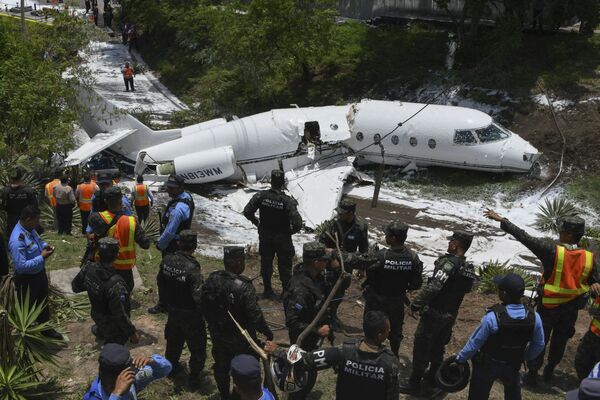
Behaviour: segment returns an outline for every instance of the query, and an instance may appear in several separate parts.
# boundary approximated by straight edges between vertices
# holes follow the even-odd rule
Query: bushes
[[[498,260],[490,260],[489,262],[478,268],[477,272],[480,280],[477,288],[477,292],[486,294],[498,292],[497,286],[493,282],[494,277],[499,276],[503,276],[512,273],[520,275],[525,280],[525,290],[534,290],[536,282],[533,276],[521,268],[508,266],[509,259],[503,263]]]

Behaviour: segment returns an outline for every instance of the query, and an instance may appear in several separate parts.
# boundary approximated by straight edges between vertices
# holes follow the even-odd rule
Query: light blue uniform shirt
[[[190,218],[190,213],[191,211],[189,207],[186,203],[180,201],[176,203],[167,210],[165,216],[168,217],[168,223],[158,241],[157,246],[159,250],[163,251],[168,247],[170,242],[174,239],[178,239],[177,231],[180,224]],[[190,195],[186,192],[183,192],[174,199],[184,199],[186,198],[193,201]]]
[[[130,387],[129,393],[122,396],[118,396],[110,393],[105,393],[98,377],[93,381],[92,385],[86,394],[84,395],[83,400],[138,400],[137,394],[154,381],[165,377],[172,371],[172,366],[170,362],[163,357],[155,354],[151,356],[154,365],[147,365],[136,374],[135,380],[134,384]]]
[[[488,312],[483,318],[479,327],[474,332],[467,343],[457,356],[457,362],[465,362],[473,357],[483,347],[489,336],[499,331],[498,321],[494,312]],[[538,356],[543,350],[545,345],[543,328],[540,316],[535,312],[535,325],[532,337],[526,349],[524,356],[524,360],[531,360]],[[524,305],[518,304],[510,304],[505,307],[510,318],[517,319],[524,319],[526,315],[526,310]]]
[[[41,255],[42,251],[47,245],[39,236],[35,229],[29,231],[22,226],[19,221],[14,228],[9,240],[9,248],[12,258],[16,274],[21,275],[27,274],[31,275],[39,273],[44,269],[45,261]]]

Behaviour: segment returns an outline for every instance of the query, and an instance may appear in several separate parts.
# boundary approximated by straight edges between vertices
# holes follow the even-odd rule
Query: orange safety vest
[[[125,78],[128,79],[132,78],[134,74],[134,72],[132,68],[131,67],[127,67],[123,69],[123,73]]]
[[[45,189],[47,198],[49,199],[50,204],[52,207],[56,207],[57,203],[56,199],[54,196],[54,192],[53,194],[54,187],[60,184],[60,180],[57,178],[46,184]]]
[[[92,203],[92,198],[94,194],[95,190],[95,183],[83,183],[78,186],[79,191],[80,195],[79,202],[79,207],[81,211],[91,211]]]
[[[135,206],[141,207],[150,205],[149,204],[148,189],[147,185],[141,184],[136,184],[135,191],[135,202],[134,200]]]
[[[591,322],[590,327],[590,329],[595,335],[600,336],[600,315],[594,315]],[[597,312],[600,312],[600,296],[595,298],[594,307],[593,305],[593,310]]]
[[[114,268],[120,270],[129,270],[133,268],[135,264],[136,258],[135,233],[136,225],[136,218],[129,216],[121,216],[116,224],[111,227],[107,233],[108,237],[112,237],[118,241],[120,246],[118,256],[113,265]],[[110,225],[116,215],[108,211],[104,211],[99,213],[104,222],[108,225]]]
[[[560,245],[556,245],[556,258],[552,273],[549,279],[545,282],[542,303],[546,308],[554,308],[573,300],[589,291],[589,287],[587,282],[592,270],[593,260],[593,253],[582,249],[570,250]]]

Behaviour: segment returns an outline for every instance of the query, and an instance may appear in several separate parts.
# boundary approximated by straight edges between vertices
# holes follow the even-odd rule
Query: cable
[[[557,174],[550,184],[544,189],[540,196],[541,197],[556,183],[563,170],[563,166],[564,156],[566,149],[566,139],[563,132],[558,124],[556,116],[553,105],[546,93],[546,92],[541,84],[538,84],[539,89],[541,90],[545,97],[548,103],[552,118],[556,128],[560,134],[563,142],[560,161],[559,170]]]

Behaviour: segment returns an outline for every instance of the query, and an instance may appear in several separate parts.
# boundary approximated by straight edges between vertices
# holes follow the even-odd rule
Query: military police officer
[[[595,296],[600,295],[600,267],[592,253],[577,246],[585,231],[585,221],[579,217],[568,217],[559,221],[559,242],[551,239],[532,237],[507,219],[503,218],[492,210],[487,210],[484,215],[493,220],[501,222],[501,229],[512,235],[538,257],[543,266],[543,289],[537,310],[542,320],[546,344],[550,342],[548,361],[543,373],[544,381],[548,382],[553,379],[554,370],[562,358],[568,341],[574,334],[579,309],[584,307],[587,300],[586,294],[590,290]],[[538,371],[544,362],[544,351],[539,357],[527,363],[529,370],[524,380],[527,385],[537,385]]]
[[[454,324],[461,304],[466,294],[471,290],[476,277],[473,264],[467,262],[465,255],[473,240],[473,235],[468,232],[459,230],[454,232],[449,238],[448,253],[436,259],[433,275],[425,286],[418,294],[411,304],[411,313],[421,312],[421,317],[415,334],[412,373],[410,377],[408,391],[415,393],[421,392],[422,382],[427,365],[429,364],[429,369],[425,378],[430,385],[432,385],[435,374],[443,360],[445,346],[450,341]]]
[[[99,339],[103,339],[107,343],[115,343],[124,344],[129,340],[133,343],[137,343],[140,339],[129,317],[131,308],[130,303],[129,291],[124,279],[114,271],[113,264],[119,253],[119,242],[113,238],[106,237],[100,239],[98,243],[99,262],[87,262],[72,281],[72,290],[76,293],[87,291],[91,306],[91,316],[96,325],[91,330]]]
[[[399,396],[398,376],[399,364],[398,360],[384,343],[390,332],[390,321],[384,313],[379,311],[370,311],[365,314],[363,324],[364,338],[348,341],[340,346],[310,351],[303,354],[300,360],[294,367],[299,366],[303,369],[315,371],[330,368],[337,368],[338,375],[336,387],[336,399],[345,400],[362,400],[370,398],[380,400],[398,400]],[[278,348],[276,344],[268,342],[265,350],[280,359],[286,359],[286,349]]]
[[[404,310],[407,291],[421,289],[423,265],[416,254],[404,245],[407,235],[408,225],[395,220],[385,227],[386,243],[390,246],[390,250],[382,250],[376,253],[377,262],[366,270],[367,278],[364,284],[365,313],[374,310],[381,310],[388,316],[391,325],[390,336],[391,351],[398,357],[400,344],[403,337],[402,332],[404,317]]]
[[[157,248],[162,252],[163,257],[169,253],[173,253],[177,250],[179,234],[183,230],[190,229],[193,218],[195,206],[192,196],[184,190],[184,185],[185,181],[182,177],[174,175],[170,175],[164,186],[168,194],[171,199],[166,207],[166,211],[162,218],[161,225],[162,231],[157,243]],[[157,281],[159,300],[155,306],[148,309],[149,313],[154,314],[167,311],[162,298],[162,275],[160,270],[157,276]]]
[[[337,256],[346,258],[358,253],[364,254],[367,253],[369,248],[368,237],[368,229],[367,224],[356,219],[356,203],[349,199],[344,199],[340,203],[336,210],[338,215],[335,219],[328,221],[324,224],[325,228],[318,238],[318,241],[324,244],[327,248],[336,249],[336,233],[340,249],[343,254]],[[324,274],[326,285],[331,289],[343,271],[331,267],[338,265],[335,259],[328,267]],[[334,296],[337,299],[343,298],[346,290],[350,285],[350,281],[347,277],[343,284]],[[333,301],[331,306],[332,314],[336,319],[337,310],[341,301]]]
[[[285,315],[291,343],[296,343],[300,335],[314,319],[319,311],[323,302],[327,296],[328,288],[324,279],[323,273],[331,257],[324,245],[318,242],[310,242],[303,245],[303,264],[295,269],[292,279],[283,299]],[[331,316],[329,312],[329,317],[317,322],[317,327],[306,335],[299,345],[303,350],[310,351],[316,349],[321,338],[326,338],[331,334],[330,322]],[[310,391],[316,380],[316,373],[310,373],[308,382],[303,390],[290,396],[291,399],[304,399]]]
[[[273,260],[276,254],[278,261],[278,270],[283,290],[285,291],[291,277],[292,263],[294,255],[294,247],[292,243],[292,235],[300,231],[302,227],[302,219],[297,210],[297,202],[283,192],[285,184],[284,172],[280,170],[273,170],[271,174],[271,189],[262,191],[254,195],[243,210],[244,216],[258,227],[259,237],[259,250],[261,257],[261,275],[263,279],[264,291],[263,296],[267,298],[274,296],[271,281],[273,270]],[[254,214],[259,211],[259,220]]]
[[[214,360],[214,376],[222,399],[229,399],[231,395],[230,390],[230,362],[237,354],[255,354],[228,314],[231,313],[235,319],[250,335],[255,341],[257,340],[256,331],[262,333],[268,340],[272,340],[273,334],[267,325],[261,310],[257,303],[257,299],[255,290],[250,279],[242,275],[245,268],[244,247],[228,246],[224,248],[224,262],[225,270],[215,271],[207,278],[202,291],[202,310],[207,322],[213,344],[212,353]]]
[[[165,356],[177,371],[184,344],[186,342],[190,353],[189,367],[190,371],[190,385],[195,387],[199,382],[200,373],[204,368],[206,356],[206,331],[204,319],[201,310],[201,300],[203,280],[200,265],[193,255],[197,245],[197,234],[190,230],[182,230],[179,235],[179,248],[176,253],[167,254],[162,261],[161,270],[164,282],[163,291],[168,313],[168,320],[165,328],[166,348]]]

